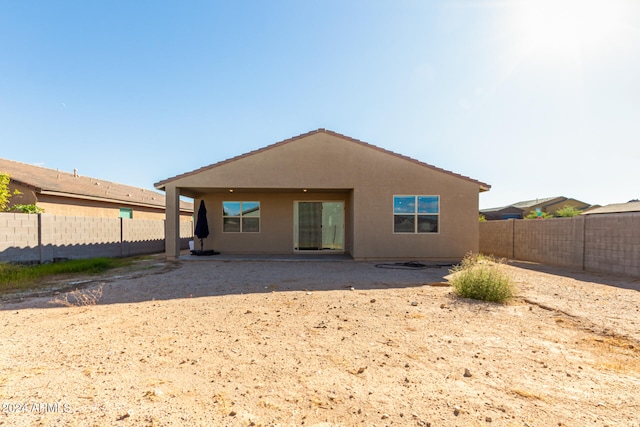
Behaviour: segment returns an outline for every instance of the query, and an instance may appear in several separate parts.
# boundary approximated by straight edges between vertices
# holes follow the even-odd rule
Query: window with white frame
[[[402,195],[393,197],[394,233],[438,233],[439,229],[439,196],[429,195]]]
[[[260,202],[250,201],[225,201],[223,204],[223,232],[260,232]]]

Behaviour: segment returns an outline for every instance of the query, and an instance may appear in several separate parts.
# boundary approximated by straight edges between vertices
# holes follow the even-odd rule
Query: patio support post
[[[180,194],[179,189],[174,186],[168,186],[165,188],[166,196],[166,209],[165,232],[165,251],[167,259],[174,260],[178,258],[180,254],[180,211]]]

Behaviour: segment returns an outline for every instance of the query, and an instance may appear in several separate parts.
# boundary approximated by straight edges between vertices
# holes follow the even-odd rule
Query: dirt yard
[[[167,263],[158,259],[139,263],[135,268],[85,283],[85,295],[101,287],[102,293],[97,305],[64,307],[50,301],[72,299],[62,293],[0,302],[0,426],[556,426],[640,426],[640,281],[528,264],[513,264],[506,268],[519,286],[518,300],[505,306],[456,298],[444,283],[449,269],[402,270],[376,268],[374,263],[346,262],[236,262],[206,261]]]

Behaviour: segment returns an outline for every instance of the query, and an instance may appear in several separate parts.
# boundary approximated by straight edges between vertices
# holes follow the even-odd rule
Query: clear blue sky
[[[480,207],[496,207],[523,200],[562,195],[601,205],[640,198],[640,0],[442,1],[414,0],[234,1],[0,0],[0,157],[48,167],[150,189],[155,182],[321,127],[351,136],[493,185],[491,191],[480,196]]]

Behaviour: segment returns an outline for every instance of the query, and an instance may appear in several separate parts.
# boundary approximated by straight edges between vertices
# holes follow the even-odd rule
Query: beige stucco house
[[[181,196],[193,197],[197,207],[202,199],[206,204],[210,236],[205,241],[205,248],[229,254],[241,253],[264,254],[346,253],[357,259],[461,259],[468,251],[478,251],[478,200],[480,192],[489,190],[490,185],[427,164],[325,129],[320,129],[267,146],[261,149],[156,183],[155,188],[166,191],[166,245],[168,258],[179,257],[178,220],[178,203]]]
[[[10,198],[10,208],[15,204],[35,205],[40,208],[48,215],[55,215],[112,218],[118,217],[149,220],[163,220],[165,216],[165,195],[154,191],[80,175],[77,170],[72,173],[0,158],[0,172],[8,174],[10,178],[9,189],[12,193],[16,190],[20,193]],[[179,206],[181,220],[190,220],[193,216],[193,203],[182,201]]]

